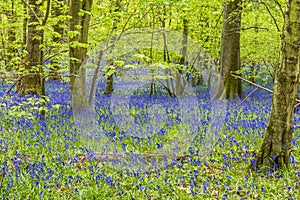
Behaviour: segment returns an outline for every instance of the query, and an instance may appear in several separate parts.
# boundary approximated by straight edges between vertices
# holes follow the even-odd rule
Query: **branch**
[[[250,27],[245,27],[243,29],[243,27],[239,29],[243,31],[245,30],[254,29],[258,30],[259,29],[270,30],[268,28],[257,26],[248,26]]]
[[[50,1],[52,0],[47,0],[47,6],[45,16],[42,22],[42,25],[45,25],[49,16],[50,10]]]
[[[22,1],[30,10],[34,15],[37,21],[39,21],[39,18],[32,8],[31,9],[30,4],[29,6],[25,0],[22,0]]]
[[[230,75],[234,77],[242,80],[250,84],[255,86],[256,87],[269,92],[272,93],[273,93],[273,91],[269,89],[254,83],[248,80],[236,75],[231,73]],[[298,99],[294,99],[299,103],[300,103],[300,100]]]
[[[267,11],[270,15],[272,18],[274,22],[278,32],[280,32],[280,31],[279,27],[275,18],[272,14],[269,8],[268,9],[268,5],[264,2],[259,2],[264,5]]]
[[[281,5],[278,1],[279,0],[274,0],[275,2],[278,6],[279,7],[283,17],[284,19],[284,12]]]
[[[68,51],[69,50],[63,50],[59,52],[49,56],[50,57],[45,57],[44,60],[45,61],[49,60],[54,57],[61,54],[62,53],[64,53]]]
[[[153,8],[152,7],[146,12],[145,12],[143,16],[135,23],[131,26],[124,31],[126,31],[133,28],[145,18],[146,16]]]

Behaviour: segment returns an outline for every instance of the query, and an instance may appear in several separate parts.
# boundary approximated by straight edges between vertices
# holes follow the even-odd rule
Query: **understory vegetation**
[[[243,100],[228,101],[224,117],[225,121],[222,130],[212,149],[203,155],[201,143],[197,138],[187,148],[185,154],[174,161],[171,165],[147,172],[135,172],[130,169],[120,171],[109,166],[104,160],[99,160],[80,138],[73,119],[70,104],[69,82],[51,81],[46,83],[48,96],[46,117],[42,118],[38,116],[39,107],[42,99],[28,96],[24,97],[10,92],[7,96],[2,95],[9,85],[1,85],[1,90],[0,163],[0,195],[2,199],[299,199],[300,174],[299,163],[299,143],[300,135],[296,125],[300,123],[300,119],[296,109],[294,122],[295,128],[293,143],[293,151],[290,160],[291,168],[277,171],[269,170],[265,173],[249,169],[250,163],[254,161],[266,128],[271,104],[271,94],[262,90],[253,91],[255,87],[244,84],[244,90],[247,98]],[[136,139],[123,134],[124,139],[120,140],[120,132],[113,130],[106,136],[111,140],[118,141],[121,149],[123,144],[137,146]],[[198,88],[199,102],[209,102],[209,98],[205,97],[203,89]],[[103,84],[99,83],[97,95],[104,93]],[[95,106],[100,109],[105,104],[97,102],[97,96]],[[102,118],[100,123],[109,123],[110,118]],[[204,120],[200,126],[204,127],[209,121]],[[159,146],[158,141],[153,140],[154,144]],[[200,110],[205,107],[199,106]],[[149,148],[144,151],[149,152]]]

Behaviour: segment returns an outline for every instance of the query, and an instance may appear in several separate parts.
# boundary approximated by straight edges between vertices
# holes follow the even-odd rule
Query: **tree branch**
[[[39,21],[39,18],[32,8],[31,9],[30,4],[29,6],[25,0],[22,0],[22,1],[30,10],[34,15],[37,21]]]
[[[242,80],[250,84],[255,86],[256,87],[269,92],[272,93],[274,92],[272,90],[259,85],[252,82],[246,79],[231,73],[230,75],[234,77]],[[300,103],[300,100],[298,99],[294,99],[299,103]]]
[[[284,12],[281,5],[278,1],[279,0],[274,0],[275,2],[278,6],[282,14],[283,19],[284,17]]]
[[[45,16],[42,22],[43,27],[46,23],[49,16],[50,10],[50,1],[52,0],[47,0],[47,6]]]
[[[267,11],[270,15],[272,18],[274,22],[278,32],[280,32],[280,29],[275,18],[272,14],[268,6],[265,2],[258,2],[264,5]]]
[[[243,27],[239,30],[245,31],[244,30],[254,29],[258,30],[259,29],[269,30],[269,29],[265,27],[255,26],[251,26],[247,27]]]

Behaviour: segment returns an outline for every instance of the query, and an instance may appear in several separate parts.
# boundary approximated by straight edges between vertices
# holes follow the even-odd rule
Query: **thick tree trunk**
[[[26,51],[28,52],[27,59],[27,63],[25,66],[26,71],[24,76],[18,85],[17,90],[19,93],[24,95],[30,93],[41,95],[43,94],[45,90],[43,82],[42,72],[43,68],[43,56],[41,47],[43,36],[43,30],[37,28],[39,20],[37,17],[41,17],[41,13],[39,9],[41,4],[37,5],[37,0],[29,0],[29,5],[33,7],[29,11],[29,22],[27,38],[27,42]]]
[[[270,119],[265,134],[263,142],[257,157],[255,168],[265,167],[264,169],[272,168],[273,169],[278,167],[281,168],[288,166],[289,161],[288,160],[292,147],[293,116],[295,103],[297,96],[299,83],[300,59],[300,0],[287,0],[282,41],[282,47],[281,64],[275,70],[275,76],[274,89]]]
[[[86,47],[81,44],[88,44],[88,34],[90,18],[90,14],[84,12],[83,16],[78,13],[83,11],[90,12],[92,8],[92,0],[69,0],[70,12],[71,19],[69,25],[70,31],[74,32],[77,31],[80,33],[70,38],[69,52],[70,60],[70,90],[72,95],[73,101],[76,92],[76,100],[81,101],[80,105],[85,106],[87,101],[86,96],[86,86],[85,67],[84,63],[86,62],[87,47]],[[74,89],[76,77],[81,76],[78,80],[79,82]],[[80,28],[78,31],[78,26]],[[80,43],[80,45],[77,44]]]
[[[230,73],[234,72],[240,69],[240,38],[241,20],[241,16],[242,8],[241,6],[242,0],[229,0],[231,1],[226,1],[223,18],[222,42],[221,55],[221,77],[219,86],[215,94],[214,98],[219,99],[231,99],[240,98],[244,96],[242,88],[241,80],[233,78]]]

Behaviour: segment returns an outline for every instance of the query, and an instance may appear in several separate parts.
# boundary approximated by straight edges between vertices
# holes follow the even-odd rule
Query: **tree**
[[[104,94],[109,95],[111,95],[114,89],[113,86],[113,78],[114,74],[112,74],[107,76],[106,77],[106,83],[105,90]],[[115,16],[113,20],[113,26],[111,31],[111,35],[113,35],[116,30],[118,25],[120,21],[120,16],[118,15]],[[113,3],[116,4],[112,7],[114,7],[114,10],[111,10],[111,13],[115,13],[119,14],[119,13],[121,9],[121,4],[120,0],[117,0]],[[112,36],[112,40],[114,40],[117,38],[113,37]]]
[[[241,20],[241,16],[242,8],[241,6],[242,0],[235,0],[233,1],[231,0],[226,2],[224,6],[222,36],[221,61],[220,59],[221,65],[221,76],[220,83],[216,92],[214,98],[223,99],[229,99],[240,98],[244,95],[243,93],[241,81],[231,76],[230,74],[240,69],[240,38]]]
[[[299,86],[300,58],[300,0],[286,0],[286,8],[284,20],[284,26],[282,34],[281,63],[275,70],[275,80],[273,88],[274,90],[272,100],[272,105],[269,122],[265,134],[260,150],[257,156],[255,168],[261,167],[282,168],[288,166],[290,153],[292,148],[293,115]]]
[[[70,88],[72,95],[72,99],[76,95],[77,100],[81,101],[80,105],[86,105],[86,85],[85,68],[85,64],[87,60],[88,38],[89,26],[92,6],[93,0],[69,0],[69,13],[72,18],[70,19],[69,24],[69,45],[70,67]],[[81,83],[78,84],[79,87],[75,89],[74,86],[77,75],[80,75],[80,79],[77,80]]]
[[[25,68],[25,73],[22,77],[18,86],[17,91],[22,94],[26,94],[30,93],[42,95],[45,95],[44,72],[43,69],[43,52],[42,48],[44,32],[40,26],[44,26],[46,22],[49,15],[50,7],[50,0],[47,0],[47,7],[45,15],[41,25],[39,21],[43,13],[40,10],[42,3],[36,0],[29,0],[28,8],[30,7],[29,11],[29,15],[26,50],[28,54],[27,55],[26,63]]]
[[[7,10],[6,14],[8,21],[8,22],[11,26],[8,29],[8,38],[7,55],[6,60],[8,64],[14,56],[15,49],[15,45],[14,44],[16,41],[16,29],[15,24],[17,20],[16,14],[15,11],[15,5],[13,1],[10,2],[11,6],[11,9],[9,10]]]
[[[53,27],[53,44],[52,44],[54,47],[52,51],[54,55],[54,56],[51,57],[51,63],[49,71],[49,75],[48,80],[61,80],[62,78],[59,72],[59,71],[61,67],[61,46],[66,43],[65,38],[65,27],[67,27],[65,20],[66,22],[66,20],[64,16],[64,7],[66,4],[66,0],[57,0],[52,3],[52,15],[56,20],[55,26],[54,24]]]

